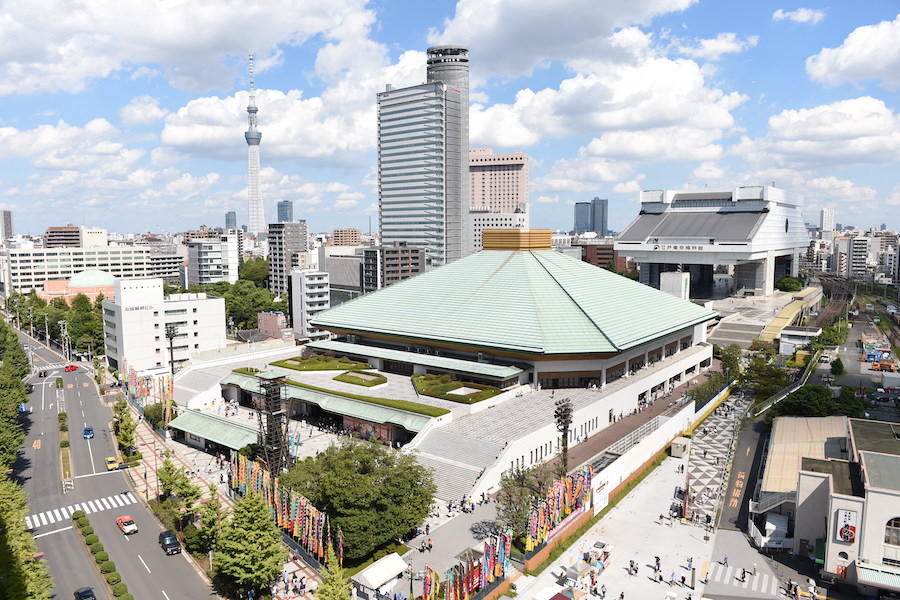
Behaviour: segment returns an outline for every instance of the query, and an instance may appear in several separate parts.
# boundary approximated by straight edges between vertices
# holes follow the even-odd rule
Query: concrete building
[[[307,224],[305,220],[293,222],[269,223],[268,234],[269,264],[269,289],[273,294],[287,296],[290,291],[290,283],[291,271],[297,264],[296,255],[308,251]]]
[[[805,251],[809,240],[801,212],[802,198],[770,185],[713,190],[649,190],[640,193],[641,208],[639,216],[624,230],[615,243],[615,249],[640,264],[640,282],[658,288],[660,272],[681,271],[691,273],[692,297],[708,297],[714,289],[713,273],[716,266],[726,266],[733,271],[733,291],[739,295],[771,295],[774,290],[774,282],[785,276],[798,276],[799,255]]]
[[[592,210],[591,203],[587,202],[577,202],[574,206],[574,234],[579,235],[591,231],[593,225]]]
[[[363,249],[362,274],[362,293],[368,293],[409,278],[422,272],[426,269],[426,258],[424,249],[402,245],[396,246],[382,246]]]
[[[12,211],[6,210],[2,210],[0,213],[0,245],[5,244],[8,239],[14,237],[14,224]]]
[[[166,335],[166,327],[172,324],[176,329],[172,343],[174,362],[177,367],[189,360],[192,353],[223,348],[226,344],[225,302],[223,298],[208,297],[203,293],[196,293],[164,295],[162,279],[146,279],[116,280],[115,299],[103,301],[104,329],[104,340],[109,367],[122,370],[125,360],[139,371],[170,368],[170,345]]]
[[[487,207],[491,213],[514,213],[518,210],[526,210],[529,200],[529,157],[520,151],[507,154],[494,154],[490,148],[473,148],[469,153],[470,207]]]
[[[234,284],[238,279],[238,270],[240,262],[237,235],[219,235],[214,238],[200,239],[186,244],[188,251],[188,263],[186,271],[186,279],[183,283],[184,288],[194,285],[206,285],[222,281]]]
[[[827,208],[822,208],[820,211],[820,229],[823,234],[827,232],[829,233],[834,231],[834,210]]]
[[[575,217],[574,228],[575,235],[580,235],[589,232],[594,232],[601,237],[605,237],[608,233],[608,199],[603,199],[595,197],[589,202],[580,202],[575,204],[574,213]]]
[[[436,265],[446,264],[466,254],[465,212],[469,204],[468,153],[468,49],[457,45],[434,46],[427,50],[427,83],[400,89],[390,87],[377,95],[379,228],[383,245],[396,245],[402,242],[426,248],[430,259]]]
[[[37,296],[49,303],[55,298],[62,298],[70,305],[74,297],[80,294],[85,295],[93,304],[100,295],[105,299],[115,299],[115,277],[105,271],[91,270],[75,274],[69,279],[61,279],[49,280],[44,283],[43,290],[36,292]]]
[[[321,329],[312,324],[312,319],[319,313],[329,308],[330,304],[329,276],[326,272],[308,269],[294,269],[291,273],[292,286],[294,291],[291,300],[291,314],[295,339],[300,340],[321,340],[330,338],[329,332]]]
[[[334,246],[356,246],[361,244],[361,233],[359,229],[353,228],[341,228],[333,230],[329,245]]]
[[[43,236],[43,244],[45,248],[69,248],[73,247],[88,248],[102,248],[108,246],[107,230],[100,228],[91,228],[84,226],[69,225],[58,227],[48,227]]]
[[[473,206],[469,208],[468,219],[468,229],[471,242],[469,253],[480,251],[483,247],[483,231],[490,229],[529,229],[529,216],[527,210],[519,209],[511,213],[492,212],[487,206]]]
[[[228,211],[225,216],[225,229],[237,229],[237,219],[235,211]]]
[[[614,246],[615,238],[607,238],[599,237],[595,238],[585,237],[579,237],[571,242],[571,247],[580,247],[581,251],[581,260],[598,267],[609,269],[611,263],[614,265],[615,270],[622,271],[626,270],[630,267],[627,259],[616,250]]]
[[[282,200],[277,203],[277,222],[289,222],[293,221],[293,209],[294,205],[292,201]]]
[[[289,340],[293,339],[293,333],[289,323],[288,316],[279,310],[274,312],[261,312],[257,314],[258,322],[258,330],[270,338],[281,340]]]
[[[152,271],[150,248],[144,247],[127,247],[86,248],[8,248],[0,250],[0,292],[6,297],[13,293],[28,294],[42,289],[45,281],[55,279],[69,279],[77,273],[92,270],[101,270],[109,273],[117,278],[144,278],[149,276]]]

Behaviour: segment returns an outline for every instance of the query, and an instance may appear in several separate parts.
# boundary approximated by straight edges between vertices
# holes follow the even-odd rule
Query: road
[[[39,550],[45,554],[53,580],[55,598],[69,598],[75,589],[85,586],[93,587],[99,598],[110,598],[94,562],[68,516],[76,508],[85,506],[91,523],[132,594],[143,599],[203,598],[216,596],[188,559],[181,555],[165,556],[158,544],[158,533],[162,530],[145,503],[133,494],[122,471],[107,472],[104,458],[115,455],[115,444],[111,426],[112,411],[100,401],[91,376],[81,367],[76,372],[65,372],[59,358],[23,335],[22,342],[32,347],[34,371],[46,370],[46,378],[29,377],[35,387],[29,398],[30,413],[23,413],[27,438],[14,469],[29,498],[29,512],[25,522],[33,529]],[[62,409],[68,416],[74,488],[66,494],[62,490],[57,418]],[[129,514],[141,528],[137,534],[125,536],[117,529],[115,518]],[[89,440],[83,438],[84,426],[93,426],[95,437]],[[63,388],[56,389],[56,377],[62,378]]]

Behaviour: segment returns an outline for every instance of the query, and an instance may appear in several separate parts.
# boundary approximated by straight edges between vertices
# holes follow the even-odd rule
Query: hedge
[[[69,440],[61,440],[59,444],[60,446],[60,448],[68,448],[70,444]]]
[[[101,552],[103,552],[104,548],[101,542],[97,541],[96,543],[90,544],[89,543],[91,554],[95,555]]]
[[[83,528],[90,525],[88,518],[85,516],[83,512],[82,512],[81,516],[76,519],[77,523],[80,528]],[[75,518],[75,514],[73,514],[73,518]],[[80,512],[82,511],[78,511],[76,512]]]
[[[100,551],[94,555],[95,562],[100,565],[110,559],[109,558],[108,553],[104,551]]]
[[[67,421],[67,413],[64,411],[58,413],[58,422],[62,423]]]
[[[121,580],[121,575],[117,572],[113,571],[107,575],[106,580],[108,584],[113,585],[118,584]]]
[[[322,355],[313,355],[306,358],[299,357],[272,362],[271,365],[299,371],[328,370],[350,370],[371,368],[368,363],[355,361],[344,356],[340,357],[330,357]]]
[[[93,532],[89,534],[85,534],[85,543],[90,546],[99,542],[99,537]],[[81,531],[84,532],[84,530]]]
[[[125,583],[120,582],[114,585],[112,589],[114,596],[118,598],[126,594],[128,589]]]
[[[387,382],[387,378],[383,375],[379,373],[371,373],[355,370],[351,370],[338,375],[332,379],[335,381],[367,387],[372,387],[383,384]],[[364,373],[364,374],[375,378],[369,379],[354,376],[355,373]]]
[[[116,571],[116,567],[114,561],[108,560],[100,565],[100,570],[102,574],[108,574],[112,573]],[[109,583],[114,583],[113,581]]]
[[[121,596],[120,595],[120,600],[134,600],[134,598],[131,593],[126,593]]]
[[[84,511],[79,509],[74,512],[73,513],[71,517],[73,520],[80,521],[80,519],[85,518],[86,520],[86,517]]]
[[[411,379],[417,391],[421,394],[463,404],[473,404],[497,395],[503,392],[498,387],[462,381],[455,381],[446,375],[414,374]],[[478,392],[466,395],[448,393],[462,387],[466,387],[481,390]]]
[[[86,526],[81,528],[81,532],[84,537],[86,538],[94,534],[94,529],[92,526],[88,525]]]

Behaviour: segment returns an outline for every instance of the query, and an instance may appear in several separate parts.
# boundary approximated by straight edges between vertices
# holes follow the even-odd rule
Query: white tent
[[[407,570],[408,566],[401,556],[396,553],[392,553],[376,561],[371,565],[354,575],[351,579],[360,585],[373,590],[378,590],[387,583],[395,579]]]

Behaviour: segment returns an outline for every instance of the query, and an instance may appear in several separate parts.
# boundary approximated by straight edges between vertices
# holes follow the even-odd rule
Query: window
[[[887,522],[885,529],[884,543],[895,546],[900,546],[900,517],[894,517]]]

